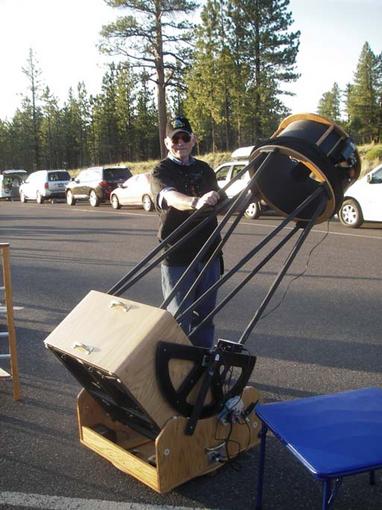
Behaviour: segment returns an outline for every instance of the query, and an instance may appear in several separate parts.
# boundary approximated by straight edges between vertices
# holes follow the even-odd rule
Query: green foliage
[[[353,83],[347,84],[346,88],[342,93],[336,82],[331,90],[324,93],[321,98],[318,107],[318,113],[327,117],[344,126],[345,130],[350,133],[356,142],[360,144],[381,142],[382,136],[382,54],[376,56],[365,41],[358,61]],[[342,117],[342,109],[346,115],[346,121]]]
[[[214,153],[209,153],[201,155],[198,155],[197,158],[202,160],[206,162],[213,168],[215,168],[221,164],[230,160],[231,158],[231,153],[229,152],[212,152]]]
[[[331,90],[323,94],[322,98],[320,100],[318,108],[318,112],[319,114],[332,120],[337,123],[341,122],[341,92],[339,86],[335,81]]]
[[[184,44],[190,42],[192,25],[185,16],[195,10],[197,4],[191,0],[105,0],[110,7],[127,9],[127,15],[119,17],[116,21],[104,26],[101,32],[102,39],[99,47],[102,52],[112,55],[120,55],[132,62],[135,68],[139,68],[141,72],[147,73],[156,84],[157,96],[157,106],[161,152],[163,156],[165,152],[164,141],[166,118],[166,88],[170,87],[180,75],[179,66],[184,67],[187,54],[184,50]],[[181,14],[184,19],[179,19]]]
[[[366,152],[365,157],[366,160],[373,162],[377,161],[377,162],[382,160],[382,144],[377,144],[379,145],[374,145]]]
[[[197,158],[202,160],[208,163],[212,168],[216,168],[220,164],[230,160],[231,158],[231,153],[227,152],[214,152],[201,155],[196,155]],[[133,174],[143,173],[150,172],[156,165],[159,161],[159,159],[150,160],[137,162],[125,161],[120,163],[121,165],[125,165],[129,167]]]
[[[382,162],[382,145],[367,144],[369,145],[362,145],[357,147],[361,160],[361,169],[362,167],[361,176],[368,172],[368,171]],[[196,157],[208,163],[212,168],[216,168],[223,163],[231,160],[231,152],[211,152],[204,154],[197,154]],[[154,159],[145,161],[135,162],[126,161],[120,162],[121,165],[125,165],[129,167],[133,174],[149,172],[153,169],[160,159]]]
[[[33,140],[32,148],[33,156],[33,168],[37,169],[39,164],[40,156],[39,132],[41,119],[41,112],[38,105],[41,91],[41,84],[40,80],[41,76],[41,71],[38,66],[38,62],[32,49],[30,48],[26,67],[21,69],[28,79],[29,90],[29,94],[24,97],[24,103],[28,102],[28,111],[30,118],[30,122],[27,123],[31,132],[30,135]]]
[[[30,50],[23,73],[28,77],[28,89],[11,121],[0,121],[0,168],[24,168],[30,171],[40,168],[60,168],[77,169],[96,164],[107,164],[125,161],[138,172],[150,170],[160,158],[159,119],[163,122],[163,106],[168,111],[186,113],[198,137],[197,154],[213,167],[230,158],[230,150],[241,146],[252,145],[272,134],[279,123],[288,113],[280,99],[284,84],[296,79],[295,64],[299,43],[299,32],[290,32],[292,17],[289,11],[289,0],[206,0],[201,13],[201,24],[191,33],[186,29],[192,25],[184,21],[184,15],[196,8],[192,0],[107,0],[110,6],[127,8],[127,15],[103,28],[102,50],[112,54],[125,55],[126,60],[109,66],[104,75],[100,93],[90,97],[83,82],[70,91],[62,107],[49,88],[42,84],[41,71],[34,53]],[[353,81],[342,91],[336,82],[320,99],[318,113],[338,123],[352,136],[360,148],[364,171],[381,158],[379,145],[382,141],[382,54],[375,55],[366,42],[360,55]],[[161,81],[162,100],[157,103],[152,83]],[[159,79],[156,56],[160,49],[163,53],[163,73]],[[186,46],[188,42],[194,42],[192,56]],[[154,40],[163,42],[161,48],[155,47]],[[163,103],[165,90],[167,104]]]
[[[278,98],[282,90],[282,84],[296,79],[295,65],[299,42],[299,32],[288,32],[292,21],[291,14],[288,10],[289,0],[208,0],[203,8],[201,16],[202,21],[197,32],[196,50],[194,54],[193,64],[186,77],[188,92],[184,109],[195,125],[204,149],[231,148],[235,146],[252,144],[271,134],[286,110]]]
[[[379,59],[372,51],[367,41],[363,47],[358,63],[354,83],[349,90],[347,105],[349,124],[358,122],[357,131],[357,138],[362,143],[376,141],[377,134],[376,129],[378,125],[378,118],[380,114],[380,82],[381,78],[379,66]]]

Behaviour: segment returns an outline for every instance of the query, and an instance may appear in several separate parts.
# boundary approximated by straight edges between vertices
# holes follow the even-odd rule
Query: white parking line
[[[149,505],[127,502],[120,502],[92,499],[73,498],[35,494],[29,494],[17,492],[2,492],[0,495],[0,505],[5,505],[28,508],[35,508],[47,510],[102,510],[190,510],[190,507],[176,507],[164,505]],[[194,507],[193,510],[203,510]]]

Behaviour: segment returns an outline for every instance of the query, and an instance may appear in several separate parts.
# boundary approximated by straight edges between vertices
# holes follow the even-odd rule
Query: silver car
[[[126,180],[124,183],[114,190],[112,192],[110,196],[110,201],[113,208],[118,210],[122,206],[136,206],[141,207],[146,211],[151,211],[154,206],[150,186],[150,173],[144,173],[135,175]]]

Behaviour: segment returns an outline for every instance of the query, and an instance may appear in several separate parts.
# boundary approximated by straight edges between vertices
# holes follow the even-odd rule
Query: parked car
[[[146,173],[142,173],[133,176],[128,179],[111,193],[110,198],[111,205],[114,209],[118,209],[122,206],[141,206],[146,211],[151,211],[154,206],[150,186],[150,174]]]
[[[77,200],[88,200],[91,206],[96,207],[101,203],[109,200],[111,192],[132,175],[131,171],[126,167],[105,167],[99,166],[85,169],[80,172],[66,187],[66,196],[67,204],[73,206]]]
[[[28,200],[36,200],[40,205],[44,200],[56,198],[65,198],[65,188],[70,180],[70,174],[65,170],[40,170],[30,174],[23,183],[19,186],[20,200],[25,203]]]
[[[22,182],[26,179],[27,175],[27,171],[22,169],[8,169],[0,172],[0,199],[15,200],[19,198],[19,188]]]
[[[226,163],[219,165],[215,170],[217,181],[220,188],[222,188],[238,174],[249,162],[249,157],[254,147],[255,146],[250,146],[237,149],[231,153],[232,160]],[[259,217],[268,207],[266,203],[259,199],[250,203],[244,214],[246,218],[255,219]],[[245,172],[243,176],[226,189],[227,197],[231,198],[235,196],[243,190],[247,185],[250,179],[249,172]]]
[[[338,216],[342,224],[348,227],[356,228],[362,225],[363,221],[373,221],[382,222],[382,165],[380,165],[357,181],[347,189],[344,199],[339,211]]]

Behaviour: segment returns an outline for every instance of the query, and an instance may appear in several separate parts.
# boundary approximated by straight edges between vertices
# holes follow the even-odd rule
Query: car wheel
[[[71,191],[67,191],[66,196],[66,201],[69,206],[74,206],[76,202],[74,198],[73,193]]]
[[[152,210],[153,208],[153,203],[150,196],[146,194],[142,197],[142,206],[144,210],[148,212]]]
[[[100,201],[95,191],[93,189],[90,193],[89,198],[90,205],[93,207],[98,207],[100,203]]]
[[[346,199],[342,204],[338,214],[341,223],[348,227],[357,228],[362,225],[363,221],[363,216],[362,211],[359,205],[355,200],[351,199]]]
[[[110,201],[111,201],[111,205],[113,209],[120,209],[121,207],[120,203],[119,202],[118,197],[114,194],[112,194]]]
[[[40,193],[38,191],[36,194],[36,200],[38,204],[42,204],[44,200]]]
[[[244,214],[245,217],[251,219],[257,219],[261,214],[261,206],[259,202],[255,201],[255,202],[250,203]]]
[[[20,200],[22,203],[26,203],[26,201],[27,201],[24,193],[22,192],[20,192]]]

